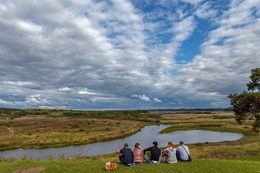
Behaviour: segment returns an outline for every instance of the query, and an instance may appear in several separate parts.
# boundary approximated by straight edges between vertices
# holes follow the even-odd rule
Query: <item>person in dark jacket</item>
[[[119,157],[120,163],[121,161],[124,165],[129,166],[133,166],[132,163],[133,157],[133,153],[131,149],[129,148],[128,147],[128,143],[125,143],[124,146],[124,148],[120,150],[117,150],[118,155],[119,153]]]
[[[157,141],[154,141],[152,145],[153,145],[153,146],[146,149],[144,149],[144,156],[145,154],[144,158],[148,163],[153,164],[158,164],[160,163],[161,155],[161,150],[157,147],[158,145]],[[145,153],[148,151],[152,152],[151,153],[151,157],[148,157]]]

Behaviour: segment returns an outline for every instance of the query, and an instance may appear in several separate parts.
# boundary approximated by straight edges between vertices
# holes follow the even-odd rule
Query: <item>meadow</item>
[[[86,113],[81,116],[66,116],[61,112],[57,111],[46,114],[32,114],[18,118],[10,119],[0,119],[1,136],[0,141],[1,149],[20,147],[28,148],[35,147],[40,147],[59,146],[86,143],[111,139],[129,135],[139,130],[144,126],[149,124],[172,124],[172,126],[161,131],[161,133],[167,133],[179,130],[187,130],[196,129],[243,133],[244,137],[236,141],[228,141],[213,143],[207,143],[188,144],[193,160],[191,163],[179,163],[171,165],[162,162],[160,165],[150,165],[146,164],[133,167],[127,167],[119,165],[117,172],[145,172],[149,171],[158,172],[166,171],[171,172],[260,172],[260,135],[253,132],[251,128],[253,121],[249,119],[242,125],[238,125],[232,112],[224,113],[209,113],[163,114],[155,113],[151,115],[145,112],[133,113],[126,112],[122,113],[117,112],[117,118],[110,118],[112,113],[104,113],[104,118],[100,117],[90,117]],[[107,161],[118,162],[117,154],[116,153],[90,157],[76,156],[72,158],[64,158],[62,157],[57,160],[48,159],[43,161],[40,160],[34,161],[24,158],[18,161],[13,161],[3,158],[0,159],[0,172],[9,172],[33,169],[44,172],[105,172],[104,166]],[[124,120],[124,114],[126,114],[126,118]],[[105,138],[104,136],[111,136]]]
[[[48,117],[22,117],[20,118],[16,118],[12,120],[0,120],[0,150],[19,148],[38,148],[55,147],[71,145],[77,145],[109,140],[118,138],[130,135],[140,130],[144,125],[144,123],[140,123],[136,121],[122,120],[99,119],[91,118],[74,118],[62,117],[58,118]]]

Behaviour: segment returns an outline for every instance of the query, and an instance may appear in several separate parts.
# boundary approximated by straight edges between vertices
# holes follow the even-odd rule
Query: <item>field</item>
[[[129,173],[136,172],[140,173],[145,172],[158,172],[195,173],[218,173],[222,172],[237,173],[258,173],[260,170],[260,157],[252,157],[247,159],[230,160],[208,159],[197,159],[190,163],[180,163],[172,164],[160,163],[160,165],[151,165],[147,164],[139,165],[135,167],[127,167],[119,165],[118,169],[113,172],[123,172]],[[28,161],[6,162],[0,162],[0,173],[10,173],[14,172],[18,173],[20,169],[22,170],[33,171],[37,172],[37,170],[41,170],[46,173],[68,172],[81,173],[91,173],[106,172],[104,167],[106,161],[102,160],[93,160],[89,161]]]
[[[104,141],[126,136],[135,133],[141,129],[144,125],[144,123],[135,121],[119,120],[100,119],[90,118],[74,118],[62,117],[58,118],[46,117],[22,117],[20,118],[16,118],[12,120],[0,120],[0,150],[10,149],[17,148],[33,148],[56,147],[70,145],[75,145],[91,143],[99,141]]]
[[[15,143],[21,147],[44,147],[85,143],[113,139],[131,134],[139,130],[145,125],[159,123],[174,125],[161,131],[161,133],[167,133],[178,130],[202,129],[205,130],[222,131],[243,133],[245,137],[236,141],[228,141],[213,143],[200,143],[188,145],[193,159],[192,163],[179,163],[172,165],[162,163],[159,165],[152,165],[146,164],[133,167],[127,167],[120,165],[117,172],[160,172],[164,171],[171,172],[254,172],[256,173],[260,171],[260,135],[253,132],[251,126],[254,120],[248,120],[241,126],[236,123],[233,113],[228,113],[214,114],[210,113],[194,114],[160,114],[148,115],[144,113],[129,115],[126,120],[123,120],[123,115],[119,116],[115,120],[106,115],[106,119],[101,118],[79,117],[71,117],[63,116],[58,112],[59,117],[53,117],[42,115],[28,116],[12,119],[4,119],[0,120],[1,137],[0,143],[5,145],[0,149],[5,149],[5,147],[18,147],[10,144]],[[55,161],[51,160],[39,161],[26,160],[14,161],[7,161],[4,157],[0,163],[0,172],[9,172],[23,170],[30,171],[31,167],[34,171],[51,172],[104,172],[104,166],[107,161],[118,162],[117,154],[112,154],[90,157],[61,158]],[[106,138],[103,136],[111,136]]]

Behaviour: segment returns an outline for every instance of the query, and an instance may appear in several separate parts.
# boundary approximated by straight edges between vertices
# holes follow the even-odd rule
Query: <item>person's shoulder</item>
[[[130,148],[125,148],[129,151],[132,151],[132,149]]]
[[[183,147],[180,146],[176,147],[176,150],[178,150],[182,148]]]

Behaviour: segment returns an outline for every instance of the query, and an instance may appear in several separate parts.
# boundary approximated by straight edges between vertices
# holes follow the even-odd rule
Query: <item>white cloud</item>
[[[22,86],[34,85],[34,83],[33,82],[23,81],[4,81],[1,83],[9,85]]]
[[[41,105],[43,106],[47,104],[47,105],[51,104],[51,101],[47,100],[46,98],[42,98],[40,94],[33,94],[35,95],[31,95],[27,97],[25,102],[28,104],[33,105]]]
[[[0,99],[0,104],[3,105],[9,105],[13,103]]]
[[[96,95],[96,93],[88,91],[88,89],[84,89],[84,90],[78,92],[78,94],[83,95]]]
[[[72,91],[74,89],[67,87],[62,87],[64,88],[59,88],[58,90],[63,92]]]
[[[139,95],[135,94],[130,96],[133,98],[139,98],[139,99],[147,102],[151,101],[149,97],[148,97],[143,94],[144,95]]]
[[[106,97],[94,97],[90,99],[93,103],[99,102],[104,103],[116,101],[121,99],[118,98]]]
[[[161,103],[162,101],[160,99],[156,98],[154,98],[154,102]]]
[[[200,18],[206,19],[214,17],[217,15],[217,10],[213,9],[212,8],[209,2],[204,3],[203,5],[199,6],[195,12],[195,15],[199,17]]]

